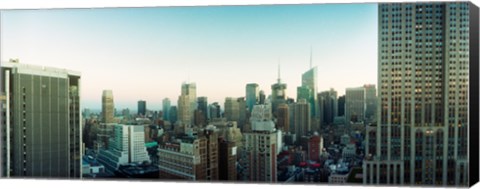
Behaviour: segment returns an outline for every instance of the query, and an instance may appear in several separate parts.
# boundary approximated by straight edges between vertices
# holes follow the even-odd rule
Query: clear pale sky
[[[318,92],[332,88],[336,89],[340,94],[344,94],[347,87],[356,87],[368,83],[377,84],[377,4],[329,4],[307,5],[181,7],[80,9],[31,10],[8,10],[2,12],[1,28],[2,61],[6,61],[10,58],[18,58],[22,63],[57,67],[80,71],[82,75],[81,91],[83,108],[100,109],[102,89],[112,89],[117,110],[128,107],[136,111],[137,100],[147,100],[147,109],[160,110],[162,98],[168,97],[176,105],[183,81],[191,81],[197,83],[197,96],[207,96],[209,103],[218,102],[223,106],[225,97],[239,97],[245,95],[245,84],[250,83],[258,83],[267,94],[271,93],[270,85],[277,81],[277,66],[280,62],[282,81],[287,84],[287,96],[295,98],[297,86],[301,85],[301,74],[308,70],[310,62],[310,47],[313,47],[313,65],[318,67]]]

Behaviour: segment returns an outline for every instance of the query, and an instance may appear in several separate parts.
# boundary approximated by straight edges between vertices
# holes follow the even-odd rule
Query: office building
[[[286,84],[281,82],[280,73],[280,65],[278,68],[278,76],[277,83],[271,85],[272,95],[271,93],[272,112],[275,115],[278,105],[286,103],[286,90],[287,86]]]
[[[264,91],[262,90],[260,90],[259,93],[259,99],[258,104],[265,104],[266,100],[266,96]]]
[[[193,118],[193,116],[194,112],[197,108],[197,99],[196,88],[196,84],[194,83],[188,83],[184,82],[186,83],[182,83],[181,91],[181,95],[184,96],[186,96],[186,99],[187,97],[190,104],[189,106],[190,112],[190,113],[189,117]],[[193,119],[192,119],[190,123],[191,124],[193,124]],[[180,110],[180,107],[179,108]]]
[[[364,85],[365,93],[365,120],[370,123],[376,122],[376,110],[377,100],[376,89],[375,85],[371,84],[366,84],[368,85]]]
[[[102,122],[105,123],[113,123],[114,117],[114,101],[113,94],[111,90],[104,90],[102,93]]]
[[[171,106],[169,110],[169,119],[171,120],[169,120],[171,124],[173,124],[177,122],[178,120],[178,110],[177,106]]]
[[[204,120],[207,121],[210,119],[208,108],[208,98],[206,97],[198,97],[197,100],[197,110],[199,110],[200,111],[202,115]]]
[[[338,103],[337,110],[338,108],[338,116],[345,116],[345,95],[341,95],[343,96],[339,96],[337,103]]]
[[[167,121],[171,121],[170,118],[170,114],[171,102],[169,98],[164,98],[162,101],[162,108],[163,116],[163,120]]]
[[[365,91],[364,87],[358,87],[354,88],[348,88],[346,89],[345,100],[345,114],[346,124],[349,125],[350,123],[363,122],[365,118]]]
[[[259,85],[255,83],[250,83],[246,85],[246,102],[248,109],[249,112],[251,112],[253,108],[253,106],[257,104],[259,100]]]
[[[305,100],[310,104],[311,110],[310,108],[311,116],[314,117],[319,117],[320,115],[320,111],[318,110],[319,108],[317,100],[317,80],[317,67],[312,67],[310,64],[310,69],[306,72],[302,74],[302,82],[301,86],[303,87],[307,87],[310,89],[310,93],[309,97],[311,98]]]
[[[280,104],[277,109],[276,112],[276,128],[277,130],[281,130],[284,133],[290,132],[290,123],[289,106],[286,104]]]
[[[339,115],[338,114],[338,107],[337,92],[333,89],[328,90],[330,91],[326,91],[319,93],[320,98],[318,98],[320,109],[323,111],[320,111],[322,124],[328,125],[333,123],[334,118]]]
[[[214,102],[214,103],[209,105],[209,109],[210,119],[212,120],[216,118],[221,118],[221,113],[220,104],[219,106],[218,102]]]
[[[235,98],[231,97],[226,97],[224,105],[225,110],[224,111],[224,116],[227,120],[228,121],[236,121],[238,124],[239,118],[239,104]]]
[[[467,187],[469,182],[469,145],[468,141],[469,115],[468,109],[469,79],[470,47],[476,47],[478,52],[478,44],[469,46],[469,38],[478,39],[478,33],[474,35],[470,31],[478,31],[478,10],[473,4],[466,2],[448,2],[428,3],[382,3],[378,5],[378,38],[379,42],[378,57],[378,88],[377,123],[375,127],[368,127],[366,159],[363,169],[364,184],[381,184],[439,186],[446,186]],[[477,28],[469,30],[474,24]]]
[[[118,124],[113,127],[113,137],[109,139],[108,149],[100,149],[98,156],[98,162],[105,166],[106,172],[109,173],[114,174],[120,165],[124,165],[135,162],[139,163],[146,162],[150,162],[149,156],[145,146],[145,129],[143,125],[122,125]]]
[[[9,177],[62,178],[81,178],[81,151],[82,137],[80,104],[81,76],[79,72],[63,69],[24,64],[19,63],[17,59],[2,63],[0,76],[1,76],[0,94],[2,119],[0,124],[1,134],[0,139],[1,167],[0,176]]]
[[[147,108],[146,101],[142,100],[139,100],[137,103],[137,115],[142,116],[146,116],[147,110]]]
[[[300,101],[295,104],[294,107],[294,117],[293,115],[294,121],[294,129],[297,139],[298,142],[302,136],[307,136],[309,131],[311,131],[311,123],[310,104],[304,99],[300,99]]]
[[[226,181],[236,181],[237,179],[237,168],[236,164],[237,160],[237,147],[235,143],[235,142],[225,140],[224,138],[220,137],[219,136],[218,143],[218,148],[219,148],[218,152],[219,176],[219,180]]]
[[[188,125],[192,125],[193,123],[193,111],[192,113],[190,112],[191,108],[190,107],[191,105],[189,96],[184,95],[180,95],[178,99],[178,121],[182,124]]]

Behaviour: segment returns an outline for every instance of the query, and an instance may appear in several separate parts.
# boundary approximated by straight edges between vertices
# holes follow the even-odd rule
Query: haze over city
[[[225,97],[236,97],[245,96],[245,84],[257,82],[267,95],[271,94],[270,86],[277,82],[277,66],[281,65],[281,81],[287,84],[287,97],[296,98],[296,87],[301,86],[301,74],[309,69],[311,56],[314,67],[318,66],[318,92],[334,88],[342,96],[345,92],[345,88],[377,83],[377,4],[351,4],[345,5],[329,4],[327,5],[259,6],[178,7],[146,8],[42,10],[4,11],[1,18],[2,26],[2,61],[6,61],[10,58],[18,58],[22,63],[71,69],[82,72],[81,86],[82,104],[83,108],[100,109],[102,90],[112,89],[117,109],[128,108],[135,110],[138,100],[146,100],[148,109],[160,110],[162,98],[170,98],[175,106],[183,82],[194,82],[197,86],[197,96],[207,96],[209,103],[218,102],[223,105]]]

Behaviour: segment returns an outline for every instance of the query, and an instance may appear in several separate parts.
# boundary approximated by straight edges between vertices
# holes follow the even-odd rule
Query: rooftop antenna
[[[278,58],[278,80],[277,78],[278,83],[281,83],[281,79],[280,70],[280,61]]]
[[[310,69],[312,68],[312,64],[313,60],[312,62],[313,57],[312,52],[313,51],[312,48],[313,49],[311,45],[311,49],[310,50],[311,50],[310,55]]]

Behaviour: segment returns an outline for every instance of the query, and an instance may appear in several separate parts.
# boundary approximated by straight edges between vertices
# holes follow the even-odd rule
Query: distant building
[[[172,124],[177,122],[178,120],[178,111],[177,106],[171,106],[169,110],[169,115],[170,123],[172,123]]]
[[[231,97],[226,97],[224,105],[225,110],[224,111],[224,116],[227,120],[228,121],[236,121],[238,124],[239,118],[239,104],[235,98]]]
[[[334,119],[338,114],[338,107],[337,92],[333,89],[328,90],[330,91],[325,91],[318,94],[322,97],[317,99],[320,101],[321,99],[321,103],[319,103],[323,106],[319,108],[322,110],[320,113],[322,124],[326,124],[328,125],[333,123]]]
[[[266,100],[266,96],[264,91],[262,90],[260,90],[259,93],[259,100],[258,104],[265,104]]]
[[[343,96],[339,96],[337,103],[338,101],[338,116],[345,116],[345,95],[341,95]]]
[[[283,131],[281,132],[285,133],[290,131],[290,121],[289,110],[289,106],[286,104],[280,104],[277,109],[276,112],[277,121],[276,126],[277,129]]]
[[[368,85],[364,85],[365,93],[365,120],[371,123],[376,123],[376,114],[377,98],[375,85],[371,84],[366,84]]]
[[[146,102],[147,101],[141,100],[137,102],[137,112],[138,112],[137,114],[141,116],[146,116],[147,111],[147,107]]]
[[[210,119],[208,107],[208,98],[206,97],[198,97],[197,100],[197,110],[198,110],[202,113],[200,114],[204,117],[202,119],[206,122]]]
[[[346,123],[348,125],[352,122],[363,122],[365,118],[365,92],[364,87],[358,87],[354,88],[348,88],[346,89],[345,102],[345,107],[346,107],[345,111]]]
[[[186,83],[182,83],[181,91],[181,95],[186,97],[187,98],[189,103],[190,103],[188,107],[189,107],[189,117],[192,118],[190,123],[184,123],[187,124],[193,124],[193,116],[194,112],[197,108],[197,101],[196,88],[196,84],[194,83],[188,83],[184,82]],[[179,109],[180,111],[180,106]]]
[[[301,136],[307,136],[309,131],[311,130],[311,121],[310,108],[310,104],[304,99],[300,99],[300,101],[295,104],[294,107],[294,119],[295,123],[294,124],[294,130],[297,137],[297,141],[300,141]]]
[[[63,69],[23,64],[19,63],[17,59],[2,63],[0,69],[0,103],[1,107],[0,140],[0,176],[11,177],[52,178],[80,178],[82,170],[81,164],[82,134],[80,102],[81,102],[80,87],[81,74],[79,72]]]
[[[190,112],[191,108],[190,107],[191,105],[189,96],[184,95],[180,95],[178,99],[178,119],[177,121],[181,122],[183,124],[189,125],[193,124],[193,112]]]
[[[246,85],[246,101],[247,107],[249,112],[251,112],[253,108],[253,106],[257,104],[259,100],[259,85],[255,83],[250,83]]]
[[[272,94],[271,95],[272,110],[273,112],[271,113],[275,114],[278,106],[279,104],[283,104],[286,103],[286,92],[287,84],[281,82],[280,73],[280,67],[279,65],[278,72],[278,76],[277,83],[271,85]]]
[[[310,91],[309,99],[305,99],[308,104],[310,104],[311,110],[310,108],[311,115],[309,116],[314,117],[319,117],[320,113],[318,109],[319,109],[318,103],[317,100],[317,80],[318,82],[317,75],[317,67],[311,67],[310,65],[310,69],[306,72],[302,74],[302,87],[307,87],[311,90]]]
[[[102,122],[105,123],[113,123],[114,119],[114,101],[113,94],[111,90],[104,90],[102,94]]]
[[[217,103],[219,102],[214,102],[214,103],[209,105],[209,109],[210,119],[212,120],[216,118],[221,118],[221,109],[219,104]]]
[[[162,106],[163,116],[163,120],[167,121],[171,121],[170,118],[170,114],[171,102],[169,98],[164,98],[162,101]]]
[[[113,133],[114,137],[110,139],[109,144],[109,148],[106,150],[102,149],[99,153],[98,158],[99,163],[105,166],[107,172],[113,173],[118,169],[120,165],[123,165],[134,162],[150,162],[150,160],[145,146],[145,142],[144,125],[121,125],[119,124],[114,126]]]

